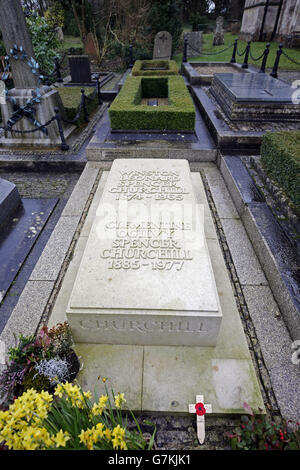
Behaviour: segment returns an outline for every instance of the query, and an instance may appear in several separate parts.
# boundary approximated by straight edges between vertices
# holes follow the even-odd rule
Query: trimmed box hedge
[[[70,121],[74,119],[77,113],[78,108],[81,101],[81,89],[84,88],[86,97],[91,97],[95,91],[94,87],[59,87],[57,89],[60,95],[66,114],[66,118]],[[86,100],[87,111],[90,116],[98,107],[98,100],[97,95],[94,99],[90,100],[90,99]],[[80,116],[76,124],[78,127],[85,124],[83,109]]]
[[[300,131],[283,131],[281,132],[268,132],[262,137],[261,154],[261,159],[263,166],[272,179],[278,184],[294,204],[300,212]]]
[[[120,92],[113,102],[109,109],[110,122],[112,130],[142,130],[183,131],[194,132],[195,120],[195,110],[194,105],[183,79],[181,76],[171,76],[167,77],[128,77],[125,82]],[[169,104],[155,107],[141,104],[142,98],[160,98],[168,98]]]
[[[178,75],[178,68],[176,62],[172,60],[161,60],[155,59],[157,60],[139,60],[135,61],[134,67],[132,69],[132,76],[161,76]],[[144,70],[148,67],[167,67],[163,70]]]

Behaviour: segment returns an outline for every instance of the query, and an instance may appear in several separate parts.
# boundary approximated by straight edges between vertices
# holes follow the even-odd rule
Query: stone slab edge
[[[61,282],[66,270],[65,263],[69,264],[71,257],[70,249],[77,240],[82,225],[88,210],[88,207],[92,200],[93,192],[98,183],[100,173],[102,173],[99,165],[92,163],[87,163],[85,168],[80,177],[59,220],[60,224],[55,227],[47,244],[43,253],[52,249],[53,240],[58,236],[57,227],[59,228],[64,218],[70,219],[70,210],[74,204],[80,207],[84,207],[81,218],[76,215],[72,216],[80,221],[77,225],[75,222],[72,229],[73,233],[69,235],[69,241],[64,247],[64,256],[59,261],[59,266],[56,267],[58,273],[57,280],[32,280],[28,281],[5,327],[0,335],[0,343],[4,341],[5,347],[5,353],[7,353],[9,348],[15,346],[16,339],[19,334],[31,335],[35,333],[42,321],[45,309],[50,308],[49,303],[51,297],[56,289],[56,284]],[[0,372],[4,367],[4,358],[0,356]],[[89,186],[90,190],[82,191],[82,186],[85,182]],[[38,262],[41,270],[43,266],[42,254]],[[45,260],[45,269],[47,269],[48,256]]]
[[[87,161],[112,161],[117,158],[150,158],[185,159],[191,162],[215,162],[217,153],[215,149],[171,149],[160,147],[154,148],[144,147],[141,145],[137,147],[136,146],[132,147],[128,146],[125,149],[121,147],[113,149],[113,148],[102,147],[96,144],[90,144],[86,151]]]
[[[226,162],[226,158],[221,155],[219,160],[220,164],[220,170],[225,181],[226,185],[235,205],[240,217],[244,224],[245,229],[252,244],[255,252],[262,266],[271,288],[274,296],[278,304],[289,332],[292,339],[296,340],[300,338],[299,327],[299,317],[300,313],[297,308],[284,281],[280,267],[260,229],[249,204],[245,202],[243,195],[239,187],[239,183],[230,170]]]

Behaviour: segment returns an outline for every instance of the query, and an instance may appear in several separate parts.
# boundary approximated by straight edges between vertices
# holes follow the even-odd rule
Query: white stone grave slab
[[[90,233],[67,308],[67,317],[72,330],[75,342],[115,344],[150,345],[215,346],[221,324],[222,314],[209,254],[204,235],[204,207],[196,203],[188,162],[183,160],[143,159],[120,159],[114,161],[105,186]]]

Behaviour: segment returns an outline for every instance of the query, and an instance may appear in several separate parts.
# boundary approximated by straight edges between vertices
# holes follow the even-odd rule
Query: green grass
[[[220,46],[213,46],[213,33],[209,33],[203,34],[203,54],[198,57],[194,57],[188,61],[219,62],[230,62],[232,55],[233,47],[223,53],[216,55],[205,55],[205,52],[217,52],[226,49],[229,45],[234,43],[234,41],[238,36],[228,32],[224,36],[225,44]],[[300,65],[295,64],[290,61],[282,54],[280,60],[279,69],[284,70],[298,70],[300,73]],[[255,58],[259,57],[265,49],[267,42],[251,42],[251,52],[254,57]],[[275,60],[279,44],[274,42],[271,45],[267,63],[267,68],[272,68]],[[300,48],[295,49],[284,49],[287,54],[293,59],[300,63]],[[238,49],[240,53],[244,51],[247,44],[246,41],[238,40]],[[179,69],[182,61],[182,54],[179,54],[174,57]],[[262,58],[257,62],[253,61],[249,55],[249,61],[248,63],[259,67],[261,66]],[[242,64],[244,60],[244,55],[240,58],[237,54],[236,58],[236,62]]]

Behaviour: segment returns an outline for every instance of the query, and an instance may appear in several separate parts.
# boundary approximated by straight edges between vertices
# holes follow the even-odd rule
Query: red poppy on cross
[[[205,439],[205,419],[204,417],[206,413],[212,413],[212,405],[210,404],[204,404],[204,399],[203,395],[197,395],[196,398],[196,404],[190,404],[189,407],[189,413],[196,413],[197,415],[197,436],[200,443],[201,444],[203,444]]]

